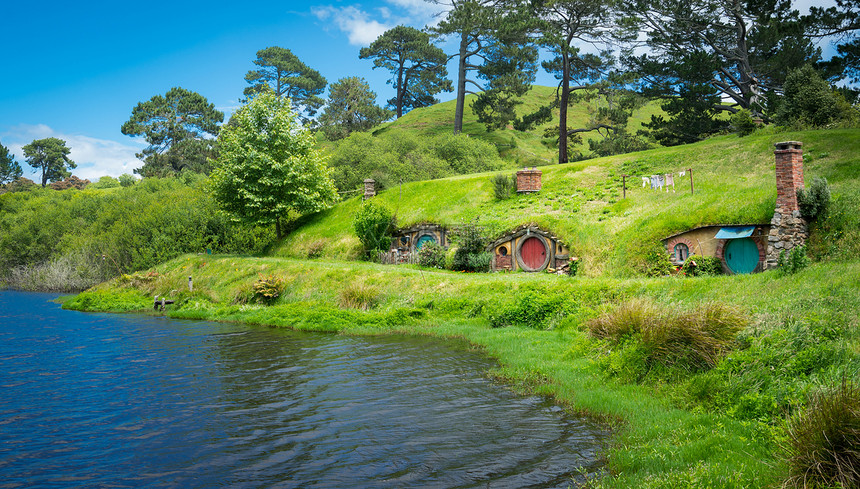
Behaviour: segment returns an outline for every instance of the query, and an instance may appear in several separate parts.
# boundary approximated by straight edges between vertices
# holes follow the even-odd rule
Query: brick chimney
[[[517,177],[517,193],[523,193],[538,192],[541,190],[542,182],[541,183],[542,172],[534,167],[530,169],[525,169],[517,171],[516,175]]]
[[[775,165],[777,189],[777,196],[776,209],[782,209],[782,214],[790,214],[799,209],[796,193],[796,189],[804,187],[802,142],[790,141],[775,144]]]
[[[772,219],[768,239],[766,269],[776,268],[780,253],[787,252],[796,246],[803,246],[808,236],[808,223],[801,217],[797,197],[797,188],[804,188],[803,161],[802,143],[795,141],[776,143],[774,153],[777,190],[777,196],[774,215]]]
[[[376,195],[375,184],[375,180],[369,178],[364,180],[365,187],[364,192],[363,199],[366,200]]]

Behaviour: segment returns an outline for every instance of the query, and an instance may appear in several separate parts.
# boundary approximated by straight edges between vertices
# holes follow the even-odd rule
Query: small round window
[[[675,260],[678,262],[685,262],[689,255],[689,249],[687,245],[683,243],[677,243],[674,248]]]
[[[498,254],[502,256],[507,256],[508,252],[508,250],[506,246],[500,246],[498,250]]]

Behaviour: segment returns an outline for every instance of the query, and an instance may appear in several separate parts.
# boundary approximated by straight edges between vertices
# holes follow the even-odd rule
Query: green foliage
[[[118,179],[121,187],[129,187],[134,185],[137,183],[137,179],[131,174],[126,173],[121,175]]]
[[[418,251],[418,261],[420,265],[424,267],[441,269],[445,267],[446,250],[439,244],[435,242],[426,242]]]
[[[781,251],[779,256],[777,266],[780,271],[785,274],[793,274],[802,270],[808,266],[810,262],[806,252],[806,246],[796,246],[789,251],[787,254],[785,250]]]
[[[495,147],[485,141],[463,135],[440,134],[432,137],[420,137],[401,131],[391,131],[375,136],[365,133],[355,133],[336,143],[331,153],[330,162],[336,187],[343,192],[363,188],[363,179],[372,178],[377,182],[377,190],[391,188],[402,182],[436,179],[459,174],[482,172],[501,168],[503,164]]]
[[[354,282],[345,286],[340,293],[340,307],[350,309],[357,309],[366,311],[375,307],[380,301],[380,293],[375,287],[359,282]]]
[[[681,272],[686,276],[714,276],[723,274],[723,267],[720,258],[713,256],[704,256],[690,255],[681,267]]]
[[[262,276],[253,285],[253,296],[255,301],[262,304],[269,305],[273,305],[283,293],[284,289],[284,280],[274,275]]]
[[[116,188],[121,186],[119,180],[109,176],[101,176],[98,181],[94,182],[89,185],[90,188],[101,189]]]
[[[219,131],[219,124],[223,122],[224,114],[219,111],[200,94],[178,87],[173,87],[164,95],[156,95],[146,102],[139,103],[133,108],[131,117],[121,126],[121,132],[126,135],[143,137],[149,146],[136,156],[144,162],[144,166],[134,171],[145,176],[166,176],[180,172],[184,167],[204,172],[208,170],[206,158],[213,156],[211,141],[206,139],[205,135],[216,136]]]
[[[499,200],[506,200],[510,198],[514,192],[516,187],[516,175],[496,174],[491,177],[491,181],[493,188],[495,198]]]
[[[830,187],[826,178],[816,177],[808,189],[797,188],[797,198],[800,209],[802,215],[807,221],[811,222],[827,215],[827,212],[830,205],[831,197]]]
[[[832,487],[847,488],[860,487],[860,413],[860,388],[854,382],[843,378],[841,384],[834,387],[824,389],[812,396],[806,411],[792,418],[788,430],[789,437],[785,447],[789,468],[789,476],[785,483],[785,487]]]
[[[628,365],[632,372],[637,372],[635,380],[640,380],[654,364],[660,364],[670,367],[676,366],[687,369],[704,370],[714,367],[718,361],[730,348],[736,334],[747,325],[748,319],[736,308],[720,303],[707,303],[696,307],[689,311],[683,311],[639,299],[635,299],[623,303],[611,310],[587,322],[586,326],[594,337],[609,340],[612,344],[623,346],[621,355],[627,355],[635,351],[635,365]],[[604,365],[611,366],[613,359],[608,358]]]
[[[0,185],[5,185],[22,177],[22,167],[14,160],[14,155],[9,152],[8,148],[0,144]]]
[[[429,106],[437,102],[434,96],[441,91],[452,91],[451,82],[447,78],[447,57],[441,49],[431,44],[428,34],[412,27],[398,25],[384,33],[367,47],[361,48],[359,58],[364,59],[374,59],[374,69],[383,68],[393,73],[389,82],[396,92],[396,96],[388,101],[388,106],[394,109],[398,118],[413,108]]]
[[[780,107],[775,117],[776,123],[787,126],[796,125],[802,127],[823,127],[841,118],[850,117],[850,115],[842,112],[838,96],[833,90],[828,82],[822,79],[812,66],[806,65],[794,70],[787,77],[784,89],[784,98],[780,103]]]
[[[739,137],[743,137],[752,134],[757,128],[756,124],[752,117],[751,113],[746,109],[740,109],[730,117],[732,131],[733,130]]]
[[[45,139],[35,140],[29,144],[24,146],[23,150],[27,163],[32,167],[41,171],[41,186],[44,187],[50,182],[60,181],[72,175],[69,170],[76,168],[76,164],[68,157],[70,150],[66,145],[66,141],[56,138],[51,137]]]
[[[488,313],[488,319],[492,327],[523,326],[538,329],[543,329],[547,327],[551,319],[565,315],[571,311],[569,296],[565,293],[543,293],[532,290],[527,290],[517,294],[514,301],[506,303],[495,311]]]
[[[395,226],[395,220],[390,210],[382,204],[378,203],[375,199],[370,199],[363,202],[353,218],[353,227],[364,249],[367,256],[373,256],[381,251],[386,251],[390,245],[392,233]]]
[[[246,82],[251,85],[245,88],[243,93],[250,98],[265,91],[271,91],[278,97],[288,97],[292,102],[294,110],[312,117],[323,104],[323,100],[319,97],[324,91],[328,81],[317,71],[312,69],[299,60],[289,49],[275,46],[259,50],[254,63],[259,68],[249,71],[245,76]]]
[[[73,175],[72,175],[60,181],[56,181],[50,184],[49,187],[54,190],[64,190],[71,189],[82,190],[87,187],[90,183],[90,181],[85,179],[81,179]]]
[[[376,93],[371,90],[365,79],[358,77],[347,77],[339,80],[330,87],[329,99],[319,119],[321,129],[328,139],[333,141],[345,138],[354,131],[366,131],[392,117],[393,113],[376,105]]]
[[[477,272],[488,272],[491,264],[492,254],[486,251],[486,247],[489,241],[486,236],[486,230],[478,224],[476,219],[457,228],[453,233],[453,240],[457,247],[454,254],[451,268],[456,271]]]
[[[301,215],[322,210],[338,198],[323,157],[315,147],[313,136],[300,123],[291,108],[289,99],[280,98],[272,93],[265,92],[259,94],[235,113],[232,119],[235,123],[225,126],[219,137],[221,155],[211,177],[211,187],[215,199],[223,209],[240,221],[259,225],[275,224],[277,237],[281,237],[281,223],[289,220],[292,215]]]
[[[670,257],[664,245],[658,242],[647,248],[645,254],[642,258],[641,267],[645,275],[651,277],[658,277],[668,275],[674,270]]]
[[[673,146],[697,142],[723,130],[728,126],[728,121],[717,118],[718,112],[715,108],[720,100],[718,92],[708,85],[698,84],[681,86],[678,90],[678,96],[665,99],[662,108],[668,116],[668,119],[662,115],[652,115],[651,121],[645,125],[650,131],[651,136],[664,146]]]
[[[826,215],[811,224],[810,233],[810,238],[807,243],[811,255],[818,260],[826,259],[843,261],[852,259],[860,255],[860,215],[857,211],[860,206],[860,191],[856,190],[835,196]]]

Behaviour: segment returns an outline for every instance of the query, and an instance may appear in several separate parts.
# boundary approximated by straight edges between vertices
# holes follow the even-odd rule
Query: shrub
[[[810,261],[806,253],[806,246],[798,246],[793,248],[786,255],[786,250],[781,250],[777,265],[779,270],[786,274],[793,274],[805,268],[809,265]]]
[[[731,127],[735,133],[737,133],[740,138],[753,133],[757,127],[749,111],[745,109],[742,109],[731,116]]]
[[[435,242],[427,242],[418,251],[418,261],[421,266],[425,267],[442,269],[445,265],[445,260],[446,250],[439,244]]]
[[[487,241],[484,235],[484,231],[483,227],[479,226],[476,219],[475,221],[465,224],[455,231],[454,238],[458,246],[454,254],[452,262],[452,270],[476,272],[484,272],[489,271],[489,265],[492,259],[492,255],[485,250]]]
[[[137,179],[131,174],[126,173],[121,175],[118,179],[119,183],[121,187],[130,187],[137,183]]]
[[[266,277],[260,276],[260,279],[255,282],[253,286],[253,295],[256,302],[267,305],[272,305],[283,292],[284,288],[283,280],[275,276],[271,275]]]
[[[846,118],[849,114],[844,113],[839,98],[833,91],[829,83],[825,80],[808,64],[789,73],[784,84],[784,97],[775,115],[775,119],[780,125],[804,127],[804,126],[821,127],[841,118]]]
[[[853,488],[860,487],[860,387],[843,379],[841,385],[813,396],[806,411],[791,421],[788,430],[789,437],[785,447],[788,459],[789,476],[784,485],[790,487],[830,487]]]
[[[668,275],[674,270],[668,253],[662,243],[657,242],[647,252],[644,261],[643,266],[645,274],[650,277],[656,277]]]
[[[378,290],[374,287],[361,283],[351,283],[343,288],[340,293],[340,306],[346,308],[368,310],[374,307],[378,304],[380,295]]]
[[[645,355],[645,368],[652,364],[676,365],[697,370],[712,368],[728,349],[736,334],[746,326],[748,319],[734,308],[720,303],[707,303],[687,312],[669,309],[641,299],[633,299],[587,322],[587,327],[592,335],[619,344],[632,340],[640,342]]]
[[[683,263],[681,270],[686,276],[712,276],[721,275],[723,272],[722,262],[718,257],[710,256],[698,256],[692,255]]]
[[[89,187],[99,189],[113,188],[120,187],[120,182],[116,179],[112,177],[108,176],[102,176],[97,181],[90,184]]]
[[[353,226],[358,237],[368,257],[374,256],[379,252],[387,250],[390,245],[392,232],[395,224],[394,218],[390,210],[382,204],[377,203],[373,198],[362,203],[353,220]]]
[[[516,175],[496,174],[491,177],[495,198],[498,200],[505,200],[510,198],[516,187]]]
[[[831,194],[828,182],[825,178],[816,177],[808,190],[801,188],[797,188],[797,198],[801,213],[806,220],[811,222],[826,214],[830,204],[831,198]]]

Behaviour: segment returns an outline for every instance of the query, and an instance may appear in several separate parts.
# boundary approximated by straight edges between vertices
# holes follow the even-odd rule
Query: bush
[[[786,274],[793,274],[805,268],[809,265],[810,261],[806,253],[806,246],[798,246],[793,248],[786,254],[786,250],[781,250],[777,265],[779,270]]]
[[[620,344],[632,340],[641,344],[645,363],[643,371],[653,364],[675,365],[696,370],[703,370],[713,367],[728,350],[737,333],[745,327],[749,320],[736,309],[720,303],[707,303],[687,312],[674,310],[639,299],[623,303],[614,309],[595,318],[586,323],[591,334],[596,337],[606,339],[615,344]]]
[[[391,242],[392,232],[395,226],[395,220],[390,210],[382,204],[377,203],[374,199],[363,201],[353,220],[353,227],[368,257],[374,256],[380,252],[387,250]]]
[[[811,185],[809,189],[797,188],[797,198],[801,213],[806,220],[811,222],[821,217],[825,216],[830,205],[831,198],[831,194],[828,182],[825,178],[816,177]]]
[[[496,200],[506,200],[510,198],[514,191],[516,186],[516,175],[496,174],[491,179]]]
[[[379,291],[374,287],[361,283],[351,283],[343,288],[340,293],[340,306],[346,308],[368,310],[376,306],[379,301]]]
[[[738,134],[739,137],[743,137],[752,134],[757,128],[756,124],[753,119],[749,111],[745,109],[742,109],[731,116],[731,127],[734,132]]]
[[[841,385],[813,396],[806,411],[791,421],[788,430],[789,437],[785,449],[788,458],[789,476],[784,485],[790,487],[829,487],[852,488],[860,487],[860,387],[843,379]]]
[[[825,80],[808,64],[789,73],[784,84],[784,97],[775,115],[776,122],[781,125],[800,127],[821,127],[842,118],[850,117],[850,113],[845,113],[840,102],[840,97],[835,94],[829,83]]]
[[[722,262],[718,257],[710,256],[702,256],[690,255],[682,266],[681,270],[685,276],[712,276],[721,275],[723,272]]]
[[[647,252],[642,266],[645,274],[650,277],[656,277],[668,275],[674,270],[670,257],[664,245],[658,242],[653,245]]]
[[[418,251],[418,264],[424,267],[442,269],[445,265],[445,260],[446,250],[439,244],[435,242],[427,242]]]
[[[116,179],[112,177],[108,176],[102,176],[95,182],[90,184],[89,187],[99,189],[113,188],[120,187],[120,182]]]
[[[118,179],[121,187],[129,187],[134,185],[137,183],[137,179],[131,174],[126,173],[121,175]]]
[[[487,272],[492,259],[492,254],[486,251],[487,240],[484,235],[484,231],[483,227],[479,226],[476,219],[475,221],[465,224],[455,231],[454,235],[454,239],[457,244],[457,248],[453,256],[452,267],[453,270],[473,272]]]
[[[272,305],[283,292],[284,288],[283,280],[277,277],[271,275],[266,277],[260,276],[260,279],[255,282],[253,286],[253,296],[256,302],[267,305]]]

